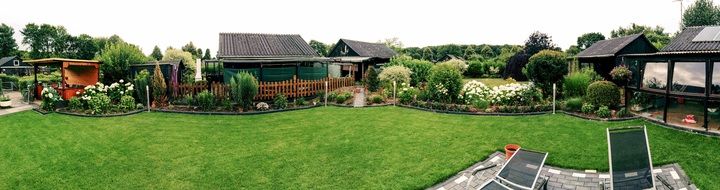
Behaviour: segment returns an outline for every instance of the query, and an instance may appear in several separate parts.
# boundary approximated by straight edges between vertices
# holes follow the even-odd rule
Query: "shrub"
[[[491,92],[491,89],[481,82],[474,80],[473,80],[464,84],[459,96],[459,99],[463,100],[465,103],[470,104],[478,100],[488,100],[488,98]]]
[[[503,62],[496,59],[495,59],[485,62],[484,63],[484,69],[488,77],[501,77],[505,69],[506,63]]]
[[[372,92],[376,92],[379,88],[380,82],[378,76],[378,74],[373,67],[370,67],[367,71],[366,85],[367,85],[368,90]]]
[[[522,73],[522,71],[525,66],[529,61],[530,55],[526,54],[523,52],[519,52],[514,55],[509,59],[507,64],[503,73],[503,78],[509,78],[509,77],[522,81],[526,80],[526,76]]]
[[[579,111],[581,110],[583,105],[583,101],[582,98],[578,97],[574,97],[576,98],[571,98],[567,100],[565,104],[565,108],[570,111]]]
[[[381,73],[379,75],[379,79],[382,81],[387,85],[388,84],[392,84],[393,80],[397,82],[397,84],[404,83],[409,83],[410,79],[411,71],[407,68],[403,66],[391,66],[383,69]]]
[[[397,98],[401,104],[409,104],[413,101],[415,97],[418,93],[418,90],[415,88],[408,85],[406,84],[408,83],[403,83],[397,93]]]
[[[438,64],[439,65],[445,65],[449,66],[457,71],[462,74],[463,73],[464,73],[468,70],[468,66],[464,61],[456,59],[452,59]]]
[[[472,102],[472,106],[477,109],[483,110],[488,108],[490,104],[490,102],[486,100],[476,100]]]
[[[619,104],[620,98],[620,92],[618,88],[614,83],[607,81],[597,81],[588,86],[586,97],[587,102],[597,106],[604,106],[613,107]]]
[[[491,103],[498,105],[511,106],[529,106],[542,101],[542,95],[536,87],[532,84],[526,84],[513,83],[509,84],[493,87],[488,97]]]
[[[584,103],[581,108],[581,112],[584,113],[588,114],[592,113],[595,109],[594,105],[589,103]]]
[[[45,87],[41,92],[42,98],[41,108],[47,111],[54,111],[57,105],[56,104],[62,100],[59,94],[55,89],[49,87]]]
[[[83,110],[83,104],[79,97],[72,97],[68,102],[68,109],[76,111]]]
[[[352,97],[352,94],[349,92],[342,92],[344,93],[340,93],[336,98],[336,102],[340,104],[342,104],[346,102],[346,101]]]
[[[253,105],[253,101],[258,92],[258,81],[250,74],[245,72],[241,72],[236,75],[236,80],[239,86],[236,92],[239,96],[236,98],[239,98],[240,102],[237,102],[242,105],[243,109],[250,109]]]
[[[485,66],[483,62],[479,61],[475,60],[477,61],[470,61],[469,64],[467,71],[464,74],[465,76],[473,78],[478,78],[482,76],[485,72]]]
[[[134,86],[133,84],[129,82],[125,83],[126,82],[122,79],[118,80],[120,81],[110,84],[112,85],[106,86],[108,87],[106,91],[107,95],[110,97],[112,102],[119,102],[122,96],[128,95],[132,95],[134,90]]]
[[[196,106],[197,106],[204,111],[208,111],[214,108],[216,99],[213,93],[209,92],[208,90],[204,90],[196,95]]]
[[[379,104],[383,102],[384,102],[384,98],[380,95],[374,95],[370,97],[370,102],[374,104]]]
[[[434,64],[430,61],[414,59],[412,57],[405,55],[399,55],[392,58],[388,64],[386,64],[386,67],[393,66],[403,66],[410,69],[411,73],[410,78],[411,78],[410,83],[412,86],[416,86],[421,83],[426,82],[430,71]]]
[[[165,105],[166,101],[166,95],[167,87],[164,78],[163,74],[158,63],[157,62],[154,71],[152,83],[152,94],[154,99],[154,103],[156,107],[161,107]]]
[[[144,105],[148,103],[147,95],[148,95],[146,90],[144,89],[150,84],[148,83],[149,79],[149,72],[145,70],[141,70],[135,77],[134,82],[134,86],[139,89],[135,91],[137,96],[140,103]]]
[[[524,69],[527,77],[542,89],[545,95],[552,94],[552,84],[556,83],[562,79],[568,72],[568,67],[566,59],[566,54],[562,52],[558,51],[548,50],[543,50],[529,58],[529,62]]]
[[[128,111],[132,110],[136,107],[135,100],[132,96],[128,95],[125,95],[120,98],[119,107],[120,109],[124,111]]]
[[[603,118],[607,118],[611,117],[611,112],[607,106],[602,106],[594,113],[596,113],[598,117]]]
[[[288,99],[287,98],[284,94],[280,93],[277,93],[273,99],[273,102],[276,109],[283,109],[287,108],[288,103]]]
[[[337,99],[338,93],[336,92],[332,92],[328,93],[328,95],[327,100],[331,102],[334,101],[335,101],[336,97]]]
[[[105,113],[110,110],[111,104],[111,100],[107,95],[103,94],[98,94],[88,100],[88,106],[90,109],[91,114],[101,114]]]
[[[428,81],[428,89],[433,100],[447,103],[451,102],[455,102],[458,100],[458,96],[463,85],[462,80],[462,75],[452,66],[448,64],[442,64],[434,67],[431,71]]]
[[[601,78],[593,69],[588,68],[577,72],[573,72],[569,74],[564,78],[562,86],[562,96],[567,97],[580,97],[585,95],[587,91],[587,87],[593,82]]]
[[[220,98],[219,103],[221,107],[225,110],[231,110],[233,109],[232,100],[230,98],[226,97],[224,98]]]
[[[627,109],[625,108],[620,108],[618,112],[616,113],[617,115],[617,117],[627,117],[631,116],[631,115]]]
[[[610,73],[611,78],[615,81],[619,82],[620,84],[624,84],[631,79],[632,75],[632,72],[624,65],[620,65],[612,69]]]
[[[298,106],[304,106],[308,105],[308,102],[303,98],[299,98],[295,99],[295,105]]]
[[[269,105],[267,103],[263,102],[258,102],[260,103],[256,104],[256,109],[262,111],[268,110],[269,109]]]

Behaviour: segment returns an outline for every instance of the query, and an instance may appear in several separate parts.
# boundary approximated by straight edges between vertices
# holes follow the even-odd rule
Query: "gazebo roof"
[[[85,60],[75,59],[55,58],[43,58],[45,59],[40,59],[24,61],[24,62],[34,66],[38,66],[47,65],[57,64],[65,62],[85,63],[94,64],[101,64],[102,62],[94,60]]]

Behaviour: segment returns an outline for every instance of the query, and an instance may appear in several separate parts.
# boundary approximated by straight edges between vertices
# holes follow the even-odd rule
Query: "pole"
[[[147,106],[146,104],[147,108],[147,111],[150,112],[150,106],[149,91],[149,87],[150,86],[146,85],[146,96]]]
[[[324,106],[327,107],[327,104],[328,92],[329,94],[328,89],[328,81],[326,80],[324,84],[325,84],[325,88],[324,101]]]
[[[396,81],[393,81],[393,105],[395,106],[397,101],[396,96]]]
[[[555,97],[556,93],[555,93],[557,90],[557,86],[554,82],[553,85],[553,114],[555,114]]]

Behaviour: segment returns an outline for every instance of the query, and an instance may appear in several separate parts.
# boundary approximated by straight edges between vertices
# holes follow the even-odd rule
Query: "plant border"
[[[61,114],[65,115],[68,115],[82,117],[94,117],[98,118],[105,117],[112,117],[127,116],[136,114],[141,113],[147,110],[148,109],[136,109],[138,110],[129,111],[129,112],[110,114],[104,114],[94,115],[78,113],[64,111],[64,110],[57,111],[55,112]]]
[[[262,111],[242,112],[216,112],[194,111],[185,111],[165,109],[162,109],[154,108],[150,110],[152,111],[170,113],[191,114],[194,115],[256,115],[274,113],[301,110],[308,109],[322,106],[321,104],[317,104],[315,105],[297,107],[285,109],[278,109]]]

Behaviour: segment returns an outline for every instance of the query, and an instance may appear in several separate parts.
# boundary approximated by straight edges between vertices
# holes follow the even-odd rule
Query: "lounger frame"
[[[646,126],[641,126],[626,127],[620,128],[614,128],[611,130],[642,128],[644,135],[646,146],[649,162],[649,172],[651,176],[650,180],[654,180],[650,182],[652,186],[648,189],[655,189],[655,181],[654,183],[655,176],[653,172],[653,166],[651,152],[650,150],[648,138]],[[611,129],[607,127],[606,131],[608,148],[608,158],[610,169],[609,167],[610,182],[609,187],[610,185],[610,190],[614,190],[614,186],[612,160],[612,148],[610,138],[610,133]]]

